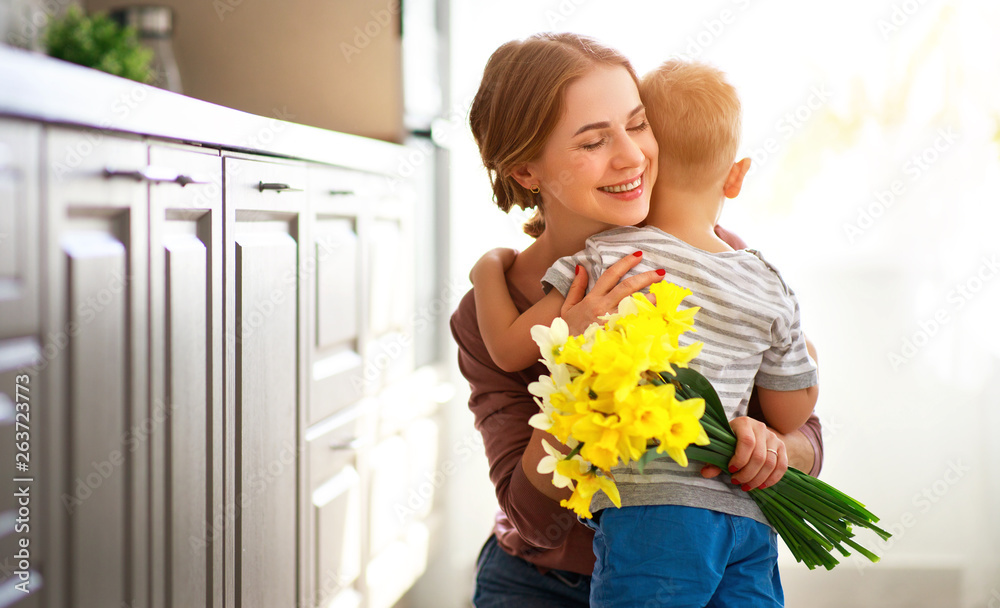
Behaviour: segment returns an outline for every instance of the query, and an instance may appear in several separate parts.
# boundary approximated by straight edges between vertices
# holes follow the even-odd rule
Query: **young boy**
[[[694,291],[681,305],[702,307],[695,319],[698,334],[682,336],[682,346],[697,339],[705,345],[691,366],[712,381],[730,418],[745,415],[752,388],[757,386],[764,416],[775,430],[786,434],[800,427],[811,414],[817,395],[817,374],[800,328],[798,303],[775,269],[754,250],[735,251],[714,233],[725,199],[737,197],[750,164],[749,158],[734,162],[740,135],[740,104],[735,91],[719,71],[701,64],[669,61],[643,78],[639,91],[659,146],[658,177],[652,191],[650,210],[643,227],[623,226],[590,237],[583,252],[559,260],[542,278],[549,295],[519,317],[506,289],[502,256],[488,254],[473,268],[477,312],[484,341],[497,364],[507,371],[525,368],[539,358],[538,349],[529,336],[532,325],[552,323],[580,266],[588,272],[591,288],[602,272],[622,257],[641,250],[643,259],[629,274],[665,268],[665,279]],[[776,564],[776,536],[750,496],[720,478],[703,479],[696,464],[684,469],[672,461],[656,460],[640,475],[632,464],[613,469],[623,506],[617,510],[602,492],[592,502],[596,562],[591,595],[592,606],[638,606],[653,598],[659,606],[782,606],[782,594]]]

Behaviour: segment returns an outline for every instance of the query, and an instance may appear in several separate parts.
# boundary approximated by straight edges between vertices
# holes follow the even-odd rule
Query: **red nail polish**
[[[728,470],[729,470],[730,473],[735,473],[738,469],[735,465],[731,465]]]
[[[659,276],[665,276],[666,271],[663,269],[658,269],[657,271],[656,269],[656,274]]]
[[[731,483],[737,485],[741,483],[739,481],[735,479],[731,479]]]
[[[581,272],[582,268],[582,266],[580,265],[576,265],[575,270],[575,274],[579,274]]]
[[[642,252],[641,251],[637,251],[632,254],[632,255],[636,257],[640,257],[642,256]]]
[[[744,491],[748,491],[751,489],[748,484],[743,484],[740,488]]]

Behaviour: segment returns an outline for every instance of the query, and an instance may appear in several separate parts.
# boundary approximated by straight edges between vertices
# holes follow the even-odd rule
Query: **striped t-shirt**
[[[604,271],[618,260],[641,249],[644,257],[626,276],[663,268],[666,272],[664,279],[694,292],[682,301],[681,308],[701,306],[695,317],[696,332],[680,336],[681,346],[697,341],[704,342],[700,355],[689,365],[712,382],[730,419],[745,415],[753,386],[782,391],[804,389],[817,384],[817,368],[806,349],[797,300],[778,272],[757,252],[751,249],[716,253],[702,251],[657,228],[628,226],[605,231],[589,238],[582,252],[559,259],[546,273],[542,280],[546,292],[554,287],[565,295],[573,280],[577,263],[589,272],[589,290]],[[726,474],[710,480],[700,477],[702,463],[692,462],[684,469],[669,459],[659,459],[649,464],[641,475],[632,464],[612,469],[624,506],[661,504],[700,507],[768,522],[750,497],[730,482]],[[590,509],[595,510],[613,506],[605,494],[596,493]]]

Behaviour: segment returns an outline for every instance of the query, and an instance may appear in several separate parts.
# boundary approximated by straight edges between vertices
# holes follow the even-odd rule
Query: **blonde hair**
[[[646,108],[647,117],[659,146],[660,179],[680,187],[701,187],[722,177],[735,160],[740,141],[741,125],[741,105],[735,88],[725,80],[725,75],[719,70],[703,63],[669,60],[645,75],[640,82],[640,96]]]
[[[541,205],[541,196],[522,187],[512,176],[512,171],[517,167],[538,158],[562,113],[565,91],[569,84],[599,65],[621,66],[627,70],[638,87],[638,77],[626,57],[590,38],[570,33],[557,34],[538,34],[525,39],[508,42],[497,49],[487,62],[481,83],[470,110],[470,125],[489,177],[497,206],[506,213],[515,205],[523,209],[536,208],[535,214],[524,226],[525,233],[536,238],[544,231],[545,225]]]

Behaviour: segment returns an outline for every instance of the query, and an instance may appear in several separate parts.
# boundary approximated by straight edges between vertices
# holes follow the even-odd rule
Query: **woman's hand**
[[[623,276],[643,259],[640,252],[625,256],[602,273],[591,292],[587,293],[588,275],[587,270],[579,266],[561,309],[560,315],[567,323],[571,336],[583,333],[590,324],[598,320],[599,316],[615,311],[620,301],[632,294],[662,280],[666,271],[658,270],[644,272],[623,280]]]
[[[737,445],[734,455],[729,464],[729,468],[733,482],[741,485],[744,490],[757,489],[771,486],[779,481],[789,467],[785,444],[779,436],[762,422],[749,417],[744,416],[733,419],[730,424],[737,438]],[[702,468],[702,476],[708,478],[716,477],[721,471],[717,467],[709,465]]]

